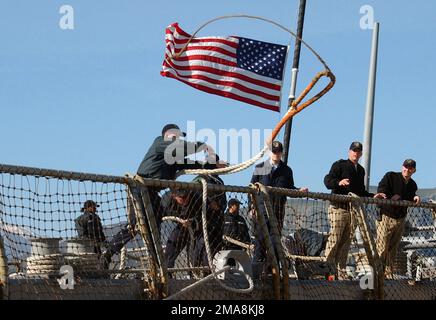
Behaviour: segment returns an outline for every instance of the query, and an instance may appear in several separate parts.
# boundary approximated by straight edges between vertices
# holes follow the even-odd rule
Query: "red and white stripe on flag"
[[[191,36],[180,28],[176,22],[166,28],[166,50],[161,75],[179,80],[199,90],[237,100],[266,109],[280,112],[281,91],[287,51],[287,47],[280,45],[239,37],[204,37],[194,38],[190,41]]]

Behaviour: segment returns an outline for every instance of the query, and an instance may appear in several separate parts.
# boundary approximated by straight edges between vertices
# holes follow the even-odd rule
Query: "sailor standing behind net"
[[[168,124],[163,127],[161,135],[156,137],[139,166],[136,174],[144,178],[156,179],[175,180],[178,172],[187,169],[209,169],[210,165],[187,159],[187,156],[203,151],[207,151],[211,154],[214,154],[213,148],[202,142],[188,142],[179,138],[185,137],[186,133],[182,132],[178,126],[174,124]],[[110,242],[109,247],[105,254],[105,259],[104,264],[107,265],[111,260],[112,255],[120,252],[122,247],[136,235],[136,217],[131,202],[128,200],[128,212],[129,222],[121,231],[116,234]],[[159,196],[160,188],[153,188],[149,187],[148,191],[159,233],[162,220],[163,209],[161,203],[161,197]],[[137,188],[131,188],[132,194],[141,199],[141,190]],[[141,212],[145,212],[141,200],[139,202]]]
[[[249,233],[247,224],[245,220],[239,213],[241,202],[235,198],[231,198],[228,203],[228,208],[224,215],[224,236],[225,236],[243,243],[250,247],[251,244],[251,239]],[[234,243],[227,241],[226,240],[223,249],[226,250],[242,250],[246,248],[244,248]]]
[[[328,211],[330,226],[329,237],[326,246],[325,255],[327,260],[336,270],[338,279],[347,279],[346,265],[351,242],[356,226],[352,224],[350,203],[331,201]],[[375,196],[367,191],[364,184],[365,170],[358,162],[362,155],[362,144],[356,141],[351,143],[348,153],[348,160],[341,159],[333,163],[329,173],[325,176],[324,181],[325,186],[332,191],[332,194],[347,195],[351,192],[361,197],[380,197],[380,195]]]
[[[208,193],[206,214],[208,242],[212,258],[222,248],[223,240],[224,211],[227,205],[226,192],[216,192],[209,191]],[[192,259],[194,266],[208,266],[208,258],[207,254],[203,228],[202,213],[196,218],[198,219],[197,228],[195,232],[195,242]],[[192,182],[200,182],[202,177],[208,184],[224,185],[224,181],[217,175],[198,175]],[[213,166],[218,169],[227,167],[229,165],[225,162],[221,161],[218,155],[216,155],[214,160],[209,158],[206,160]],[[198,195],[202,198],[202,193]]]
[[[181,221],[177,223],[175,228],[174,228],[169,236],[165,246],[165,256],[168,268],[174,268],[176,260],[184,248],[186,248],[187,254],[187,258],[192,256],[193,244],[194,237],[193,230],[197,229],[198,218],[201,214],[202,206],[202,198],[198,193],[182,189],[177,189],[170,194],[173,201],[173,211],[177,212],[177,216]]]
[[[106,239],[100,217],[98,216],[96,208],[100,206],[92,200],[87,200],[81,209],[82,215],[75,219],[75,223],[76,229],[78,233],[79,238],[89,239],[94,241],[94,250],[96,254],[101,254],[101,244],[105,243]]]
[[[385,271],[385,276],[392,278],[394,262],[401,239],[404,232],[407,213],[407,207],[394,206],[388,205],[384,205],[380,207],[381,220],[377,224],[377,250],[382,261],[383,267]],[[416,183],[411,177],[416,171],[416,162],[412,159],[406,159],[403,163],[401,172],[387,172],[379,183],[377,191],[385,198],[396,201],[403,200],[412,201],[416,203],[420,203],[420,197],[415,194],[418,188]]]
[[[283,151],[283,144],[277,140],[272,143],[271,155],[269,159],[262,163],[256,165],[254,173],[251,180],[251,183],[260,183],[266,186],[290,189],[307,192],[309,188],[298,188],[294,186],[294,182],[292,169],[282,161]],[[270,195],[273,211],[277,220],[279,232],[280,236],[283,228],[285,213],[285,208],[287,197],[285,196]],[[263,233],[256,222],[256,229],[255,246],[253,258],[253,262],[262,262],[266,260],[266,247],[264,243]],[[270,224],[267,219],[267,225],[269,231],[270,229]]]

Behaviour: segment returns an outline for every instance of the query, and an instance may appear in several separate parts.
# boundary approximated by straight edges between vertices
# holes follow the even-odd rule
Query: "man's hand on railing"
[[[386,194],[382,193],[377,193],[372,197],[374,198],[381,199],[385,199],[387,198]]]
[[[187,228],[191,226],[192,224],[192,222],[188,219],[184,219],[186,220],[183,220],[180,222],[181,226]]]

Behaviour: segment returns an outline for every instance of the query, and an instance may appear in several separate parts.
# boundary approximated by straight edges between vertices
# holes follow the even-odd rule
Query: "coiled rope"
[[[295,115],[318,100],[328,92],[335,85],[335,77],[326,63],[314,49],[289,29],[278,23],[262,17],[247,15],[226,15],[209,20],[197,29],[182,49],[175,57],[179,57],[186,49],[189,44],[199,31],[208,25],[216,21],[231,18],[246,18],[260,20],[273,24],[289,34],[298,40],[311,51],[320,62],[324,66],[325,70],[316,74],[316,75],[306,88],[292,104],[288,111],[274,129],[270,137],[266,141],[265,148],[252,158],[242,163],[223,168],[213,169],[206,169],[186,170],[179,172],[178,176],[186,174],[194,175],[207,174],[220,175],[236,173],[245,170],[261,159],[270,148],[271,143],[277,136],[284,125]],[[301,103],[302,101],[322,77],[327,77],[331,80],[321,91],[305,102]]]

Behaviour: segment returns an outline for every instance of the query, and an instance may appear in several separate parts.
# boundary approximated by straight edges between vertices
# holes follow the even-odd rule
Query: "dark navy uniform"
[[[162,136],[158,136],[150,147],[143,159],[137,171],[137,175],[146,178],[156,179],[175,180],[177,172],[186,169],[194,169],[209,168],[208,164],[205,165],[198,162],[188,163],[187,156],[199,152],[201,147],[205,145],[203,142],[190,142],[180,139],[174,138],[170,140],[164,137],[164,131]],[[159,230],[163,212],[160,205],[161,199],[158,193],[161,190],[149,188],[149,194],[155,213]]]
[[[179,255],[186,246],[188,246],[188,255],[191,256],[192,254],[192,247],[193,245],[190,240],[189,230],[178,223],[171,233],[166,243],[165,252],[165,257],[167,261],[167,268],[173,268],[176,260]],[[201,216],[202,203],[202,199],[196,193],[190,192],[187,196],[191,198],[186,207],[183,207],[177,204],[174,204],[175,210],[178,214],[178,217],[185,220],[189,220],[191,222],[191,226],[195,231],[197,228],[198,216]]]
[[[96,213],[85,212],[76,219],[75,218],[75,223],[76,227],[79,237],[95,240],[99,242],[103,242],[106,240],[105,235],[103,231],[103,228],[100,217]]]
[[[403,177],[401,172],[387,172],[379,183],[377,192],[386,194],[387,199],[391,199],[395,195],[399,195],[401,200],[413,201],[414,198],[418,189],[416,182],[412,178],[406,183]],[[395,219],[400,219],[406,217],[407,213],[407,207],[389,206],[386,205],[381,207],[381,213]]]
[[[282,161],[274,168],[270,160],[269,160],[257,165],[251,180],[251,183],[256,183],[258,182],[266,186],[291,189],[297,189],[294,184],[293,173],[291,168]],[[285,208],[287,197],[283,196],[271,195],[270,198],[272,203],[273,211],[277,220],[279,231],[281,233],[283,226],[285,214]],[[264,245],[263,234],[258,226],[257,226],[256,231],[255,248],[253,258],[254,262],[265,261],[266,257],[266,249]],[[270,225],[268,219],[266,219],[268,230],[270,230]]]
[[[394,271],[394,267],[397,254],[406,225],[407,207],[388,205],[384,205],[380,207],[381,218],[377,224],[377,250],[384,268],[385,268],[385,276],[390,277]],[[411,178],[406,182],[401,172],[387,172],[379,183],[377,192],[386,194],[387,199],[391,199],[396,195],[395,199],[400,200],[414,201],[418,187],[415,181]]]
[[[266,186],[281,188],[292,189],[297,189],[294,184],[293,173],[291,168],[281,161],[275,169],[269,160],[266,161],[257,165],[254,173],[251,180],[251,183],[260,183]],[[271,198],[274,213],[275,213],[278,224],[279,230],[281,232],[283,225],[284,218],[285,212],[286,196],[277,196],[271,195],[270,200]]]
[[[351,160],[344,160],[342,159],[335,162],[332,166],[329,173],[324,177],[324,183],[327,188],[328,189],[332,190],[332,194],[346,195],[350,192],[354,193],[361,197],[372,197],[374,194],[367,192],[364,182],[365,174],[365,169],[359,164],[354,165]],[[344,179],[349,179],[351,183],[347,186],[339,186],[339,182]]]
[[[224,221],[223,212],[220,210],[209,209],[206,211],[207,228],[206,228],[208,237],[211,254],[212,257],[219,251],[222,249],[223,239],[222,241],[223,233],[223,227]],[[194,266],[208,266],[208,261],[206,249],[206,244],[204,240],[204,235],[201,214],[198,216],[199,221],[195,233],[195,243],[193,251],[192,260]]]
[[[250,235],[249,234],[248,227],[245,220],[241,215],[237,214],[233,214],[226,210],[224,217],[224,230],[223,234],[229,237],[247,244],[251,243]],[[224,250],[241,250],[242,248],[234,243],[226,242],[224,246]]]
[[[349,203],[331,201],[328,210],[328,214],[330,226],[329,235],[325,251],[325,257],[332,267],[336,268],[339,278],[346,277],[346,265],[352,236],[355,232],[356,226],[353,221]],[[329,172],[324,179],[324,183],[327,188],[331,190],[333,194],[347,195],[350,191],[360,197],[373,197],[372,193],[367,192],[364,184],[365,170],[359,163],[354,164],[350,159],[344,160],[341,159],[333,163]],[[349,149],[355,151],[362,151],[361,144],[357,142],[353,142]],[[349,179],[349,185],[345,186],[339,186],[340,180]]]
[[[214,201],[219,207],[222,211],[223,212],[224,212],[227,205],[226,193],[224,192],[213,193],[209,191],[208,197],[208,201],[210,202]],[[224,185],[224,181],[217,175],[200,175],[193,179],[193,182],[200,182],[200,178],[202,178],[206,180],[207,184],[211,184]]]
[[[205,144],[201,142],[190,142],[179,139],[167,140],[163,136],[159,136],[155,140],[144,157],[138,169],[137,174],[145,178],[175,180],[177,171],[185,169],[198,169],[203,168],[202,164],[196,162],[191,164],[186,162],[186,157],[192,154],[199,152],[199,148]]]
[[[75,223],[76,229],[80,238],[90,239],[96,242],[95,249],[95,253],[101,253],[100,244],[106,241],[106,239],[100,217],[96,213],[86,212],[75,219]]]
[[[207,230],[208,238],[212,257],[222,248],[223,240],[222,241],[224,218],[224,211],[227,204],[226,195],[224,191],[219,193],[209,193],[208,195],[207,212],[206,210]],[[192,259],[194,266],[207,266],[208,264],[207,254],[205,245],[201,210],[199,214],[196,218],[197,220],[197,227],[195,233],[195,242]],[[216,175],[202,175],[195,178],[193,181],[200,181],[200,178],[204,178],[208,184],[218,184],[223,185],[224,183],[220,177]]]
[[[187,163],[186,156],[197,153],[204,143],[200,142],[190,142],[180,139],[175,139],[169,140],[164,138],[165,128],[160,136],[156,137],[140,164],[136,174],[144,178],[174,180],[176,179],[176,175],[179,170],[192,169],[208,168],[208,165],[203,165],[197,162],[193,163]],[[120,252],[121,248],[134,237],[135,231],[136,217],[133,215],[130,220],[130,225],[126,224],[124,228],[113,237],[106,255],[106,259],[110,261],[110,257],[116,253]],[[160,231],[160,226],[162,221],[162,217],[164,209],[161,204],[161,198],[159,194],[160,189],[152,188],[148,188],[148,192],[153,209],[157,225],[158,231]],[[140,199],[142,198],[139,189],[131,188],[132,192]],[[146,212],[140,200],[139,204],[142,212]]]

